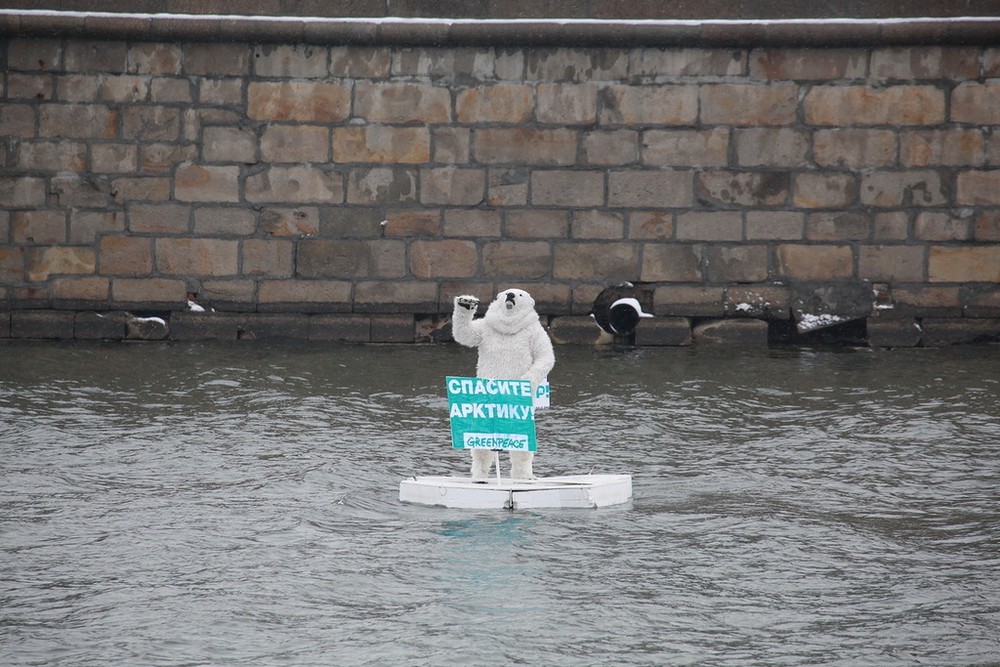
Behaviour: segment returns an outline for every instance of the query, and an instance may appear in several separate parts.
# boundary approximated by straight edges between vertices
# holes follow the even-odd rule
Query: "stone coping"
[[[1000,44],[1000,16],[982,16],[873,19],[685,20],[514,19],[463,19],[387,17],[361,18],[291,17],[147,13],[87,12],[36,10],[0,10],[0,37],[78,37],[138,41],[230,41],[366,45],[433,46],[669,47],[674,46],[723,47],[771,46],[778,47],[815,47]]]

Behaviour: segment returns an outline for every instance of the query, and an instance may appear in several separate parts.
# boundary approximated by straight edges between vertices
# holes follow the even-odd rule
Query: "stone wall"
[[[452,296],[468,292],[485,299],[508,284],[531,291],[560,342],[590,342],[598,334],[586,315],[602,288],[630,280],[657,317],[639,325],[640,344],[687,344],[693,335],[718,336],[718,319],[759,340],[768,323],[866,320],[875,345],[938,344],[1000,335],[1000,48],[995,45],[890,45],[808,49],[748,44],[729,46],[410,46],[402,44],[257,43],[129,38],[96,40],[76,33],[40,37],[8,33],[0,44],[4,68],[0,118],[0,337],[117,338],[129,336],[125,311],[164,316],[172,338],[290,336],[367,341],[426,341],[445,323]],[[215,313],[188,313],[189,297]]]

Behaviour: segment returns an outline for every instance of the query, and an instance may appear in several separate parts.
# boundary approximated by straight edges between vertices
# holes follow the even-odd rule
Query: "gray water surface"
[[[412,474],[466,474],[468,454],[450,449],[444,376],[474,374],[475,352],[453,346],[399,347],[269,344],[0,344],[0,662],[6,665],[601,665],[605,664],[724,665],[1000,665],[1000,347],[838,353],[799,351],[724,354],[677,348],[619,352],[560,347],[552,376],[553,408],[539,415],[536,474],[632,473],[635,495],[631,504],[602,510],[466,511],[403,505],[397,499],[399,480]]]

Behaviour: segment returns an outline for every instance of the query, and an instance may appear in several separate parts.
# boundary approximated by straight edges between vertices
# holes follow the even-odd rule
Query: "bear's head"
[[[488,307],[484,320],[493,328],[504,333],[514,333],[533,323],[538,323],[538,316],[535,310],[535,302],[529,293],[519,289],[507,289],[500,291]]]

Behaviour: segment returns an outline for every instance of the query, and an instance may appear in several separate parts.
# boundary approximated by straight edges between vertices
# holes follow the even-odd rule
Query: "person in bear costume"
[[[533,298],[527,292],[517,289],[508,289],[500,292],[489,306],[483,318],[473,319],[480,301],[474,297],[466,295],[455,297],[452,324],[453,339],[458,343],[478,349],[477,377],[492,379],[525,379],[530,381],[533,395],[538,386],[544,382],[555,361],[551,340],[540,323]],[[533,452],[511,451],[511,478],[533,479],[532,468]],[[485,449],[472,449],[472,478],[479,480],[488,478],[494,459],[493,452]]]

